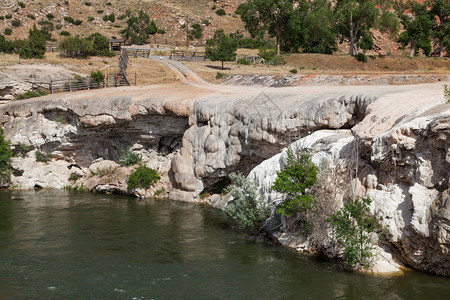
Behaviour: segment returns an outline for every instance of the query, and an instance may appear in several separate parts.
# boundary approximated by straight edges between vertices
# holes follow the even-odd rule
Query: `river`
[[[128,197],[50,190],[31,191],[0,191],[0,299],[410,299],[447,299],[450,294],[450,279],[408,270],[404,276],[388,277],[355,274],[343,271],[337,264],[328,260],[304,256],[239,230],[227,218],[222,212],[202,205],[159,200],[140,202],[136,199]]]

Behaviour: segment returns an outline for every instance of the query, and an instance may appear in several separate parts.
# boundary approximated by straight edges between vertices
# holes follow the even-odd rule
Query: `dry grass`
[[[118,56],[110,58],[104,57],[91,57],[87,59],[83,59],[65,58],[61,57],[56,53],[46,53],[45,59],[19,60],[18,55],[10,54],[1,56],[1,63],[0,68],[10,66],[17,65],[18,63],[30,65],[43,65],[45,64],[62,68],[68,70],[86,75],[89,75],[93,71],[99,70],[105,72],[107,68],[118,67]],[[127,71],[131,82],[133,85],[136,71],[137,83],[139,85],[144,85],[168,83],[177,80],[176,75],[166,66],[157,61],[151,59],[137,58],[130,58],[128,69]]]
[[[224,62],[225,70],[220,69],[222,63],[209,61],[195,62],[184,62],[187,66],[200,75],[203,79],[214,82],[220,82],[214,78],[219,71],[227,75],[246,74],[277,75],[288,75],[293,74],[289,71],[295,68],[300,75],[320,74],[341,75],[353,75],[364,74],[368,75],[391,74],[450,74],[450,59],[446,58],[431,58],[419,57],[411,58],[403,56],[389,56],[381,57],[377,56],[369,57],[367,63],[362,63],[353,58],[346,55],[297,54],[288,54],[283,57],[287,64],[280,66],[268,66],[263,64],[245,65],[241,65],[234,62]],[[257,50],[248,50],[240,49],[240,54],[252,55],[257,54]]]

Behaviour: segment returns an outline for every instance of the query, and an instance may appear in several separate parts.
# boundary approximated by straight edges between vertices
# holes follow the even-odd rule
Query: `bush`
[[[69,177],[69,181],[77,181],[80,177],[81,179],[82,175],[75,173],[71,173]]]
[[[148,188],[158,181],[160,177],[154,169],[149,168],[145,166],[139,166],[130,176],[128,179],[127,184],[127,188],[128,190],[132,190],[136,188]]]
[[[298,72],[298,70],[296,69],[291,69],[289,72],[293,74],[297,74]]]
[[[87,1],[83,3],[85,4],[83,5],[90,7],[88,6],[92,6],[92,3]]]
[[[142,162],[142,156],[138,154],[131,151],[130,148],[127,148],[120,158],[119,162],[121,166],[129,166],[139,164]]]
[[[90,15],[87,19],[88,22],[91,22],[95,20],[95,18],[91,16]]]
[[[36,19],[35,15],[29,13],[28,15],[27,13],[27,18],[34,20]]]
[[[4,30],[4,34],[7,35],[11,35],[13,31],[11,28],[5,28]]]
[[[70,36],[71,34],[67,31],[62,31],[58,34],[61,36]]]
[[[317,168],[312,161],[309,154],[301,150],[294,154],[292,148],[287,148],[287,160],[286,165],[282,170],[277,172],[277,177],[273,184],[272,189],[283,194],[284,194],[284,199],[277,207],[277,212],[282,215],[287,216],[293,216],[300,212],[304,212],[309,208],[313,207],[315,200],[308,190],[315,184],[317,177]]]
[[[347,266],[353,270],[369,269],[372,265],[374,256],[372,247],[369,236],[370,232],[380,231],[381,227],[377,218],[371,216],[369,207],[371,202],[370,197],[356,199],[347,201],[342,208],[334,213],[328,220],[331,224],[335,233],[338,242],[340,246],[344,247],[344,258]]]
[[[163,29],[158,29],[157,32],[159,34],[164,34],[167,32]]]
[[[13,156],[13,151],[11,150],[10,141],[6,140],[5,139],[3,135],[3,130],[4,129],[0,128],[0,185],[3,185],[5,183],[9,183],[12,169],[11,160]]]
[[[193,24],[192,26],[192,30],[190,32],[190,38],[193,39],[199,39],[203,37],[203,30],[201,25],[199,24]]]
[[[18,95],[14,98],[17,100],[20,100],[32,98],[38,97],[42,96],[47,95],[47,92],[43,91],[28,91],[23,94]]]
[[[46,14],[47,19],[50,20],[54,19],[55,18],[53,14],[51,13],[47,13],[49,14]]]
[[[19,154],[23,157],[30,151],[32,147],[31,146],[21,142],[17,145],[17,147]]]
[[[229,176],[234,183],[225,189],[226,193],[229,193],[233,198],[233,200],[229,202],[225,208],[225,212],[234,219],[244,226],[249,228],[260,227],[265,220],[269,217],[269,210],[261,198],[258,191],[258,187],[256,183],[246,178],[241,174],[232,173]]]
[[[365,63],[367,62],[367,56],[363,53],[361,52],[359,53],[354,56],[356,60],[360,62]]]
[[[101,14],[105,11],[103,10],[97,10],[98,15],[99,14]]]
[[[15,19],[11,21],[11,26],[16,27],[20,27],[22,24],[20,20],[16,19]]]
[[[24,2],[20,1],[19,0],[18,4],[21,8],[25,8],[26,6]]]
[[[224,73],[218,72],[217,73],[215,77],[216,79],[220,79],[224,77],[226,75]]]
[[[5,16],[6,19],[11,19],[12,17],[12,15],[10,14],[8,14],[6,15]]]
[[[202,24],[206,25],[204,26],[209,26],[210,24],[209,20],[207,19],[206,19],[202,21]]]
[[[51,154],[50,154],[43,152],[40,151],[36,151],[35,156],[36,158],[36,162],[41,162],[45,163],[49,161],[51,158]]]
[[[92,80],[96,83],[99,84],[104,81],[105,77],[104,74],[100,71],[92,71],[90,75]]]
[[[69,23],[73,24],[75,20],[71,17],[69,16],[65,16],[64,18],[64,22],[65,21]]]
[[[221,9],[216,10],[216,14],[219,16],[225,16],[226,14],[225,10],[221,8]]]
[[[90,56],[93,51],[93,47],[92,43],[88,40],[83,38],[80,38],[79,36],[75,36],[73,37],[69,37],[60,42],[59,46],[62,52],[66,57],[79,58],[85,58]]]
[[[74,21],[73,24],[77,26],[81,25],[82,23],[82,21],[78,19]]]
[[[107,2],[106,4],[107,6],[111,6],[113,4],[111,2]]]
[[[6,18],[4,16],[0,16],[0,20],[4,20]]]
[[[19,52],[20,58],[29,59],[36,58],[40,59],[44,57],[46,50],[46,37],[41,31],[36,28],[35,24],[31,30],[30,28],[28,40],[25,45],[22,46]]]
[[[250,65],[251,63],[251,61],[245,58],[239,58],[237,61],[238,64],[246,65]]]
[[[276,49],[266,48],[260,48],[259,51],[258,55],[263,58],[267,61],[272,61],[276,56]]]

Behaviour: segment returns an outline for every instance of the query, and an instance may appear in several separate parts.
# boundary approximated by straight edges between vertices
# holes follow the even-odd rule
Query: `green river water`
[[[335,262],[303,256],[236,229],[222,212],[200,205],[166,201],[151,201],[143,204],[134,198],[48,190],[23,192],[0,191],[0,299],[428,299],[450,299],[450,279],[412,271],[401,277],[381,277],[354,274],[341,270]]]

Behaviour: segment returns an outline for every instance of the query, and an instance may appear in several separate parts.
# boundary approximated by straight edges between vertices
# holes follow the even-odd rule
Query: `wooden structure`
[[[122,50],[122,46],[124,45],[125,41],[124,39],[110,39],[109,41],[110,47],[110,51],[121,52]]]
[[[196,61],[202,60],[206,60],[206,56],[205,52],[201,51],[173,51],[170,56],[169,59],[174,60]]]

